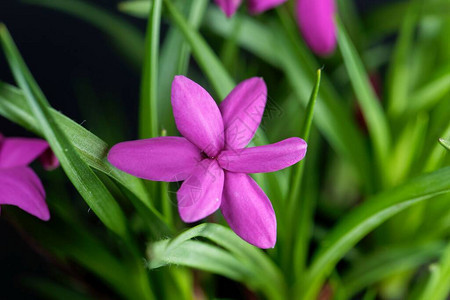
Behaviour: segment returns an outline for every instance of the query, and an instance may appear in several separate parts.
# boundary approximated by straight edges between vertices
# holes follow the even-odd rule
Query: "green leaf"
[[[338,44],[354,90],[366,121],[368,128],[375,150],[380,176],[383,176],[383,171],[385,168],[390,148],[391,138],[388,123],[380,103],[371,85],[367,74],[364,68],[363,64],[349,38],[341,22],[337,20],[338,34]]]
[[[12,218],[17,221],[23,229],[56,259],[63,264],[67,262],[75,263],[96,276],[111,287],[114,291],[126,299],[131,297],[148,299],[147,293],[141,284],[139,271],[130,261],[131,257],[120,257],[115,255],[99,237],[94,235],[91,230],[75,218],[68,217],[66,211],[74,208],[63,201],[59,201],[52,209],[52,217],[49,223],[44,223],[31,216],[14,211],[8,211]],[[49,201],[50,205],[57,201]],[[148,282],[145,284],[148,289]],[[128,274],[124,278],[123,274]],[[64,214],[60,213],[62,210]]]
[[[229,229],[220,225],[208,223],[202,224],[188,230],[171,240],[165,240],[151,245],[148,251],[149,256],[151,260],[150,268],[154,268],[169,264],[178,264],[195,267],[204,270],[214,272],[245,283],[257,289],[261,290],[273,299],[282,299],[286,288],[280,272],[270,260],[261,250],[250,245],[241,239]],[[191,241],[198,237],[206,238],[223,247],[224,249],[204,243]]]
[[[313,89],[307,106],[303,124],[302,128],[300,130],[300,134],[299,136],[308,142],[314,114],[314,109],[318,95],[320,84],[321,76],[321,72],[320,68],[317,72],[317,76],[315,84]],[[301,162],[294,166],[292,170],[291,187],[289,201],[288,205],[292,205],[297,198],[300,188],[303,172],[304,167],[304,163]]]
[[[149,251],[149,255],[150,259],[149,268],[152,269],[158,268],[168,264],[182,265],[207,271],[222,275],[237,281],[251,280],[252,274],[242,266],[242,264],[234,257],[225,251],[219,248],[202,242],[194,241],[186,241],[174,247],[168,247],[168,241],[164,241],[153,244]]]
[[[448,150],[450,150],[450,141],[442,138],[440,138],[439,141],[442,146]]]
[[[304,160],[293,166],[291,171],[290,186],[287,205],[285,212],[287,219],[287,241],[284,248],[286,252],[283,256],[285,266],[289,265],[300,271],[303,267],[305,263],[307,254],[306,250],[291,254],[293,253],[289,253],[295,249],[306,249],[309,242],[309,239],[302,239],[309,234],[304,231],[310,228],[309,224],[304,223],[309,222],[313,213],[310,209],[312,206],[309,199],[304,197],[300,198],[300,193],[302,185],[305,162]],[[321,68],[317,72],[317,78],[307,106],[305,115],[299,136],[309,143],[309,136],[312,124],[315,106],[319,91],[321,76]],[[302,245],[294,246],[292,245],[300,242],[300,241],[306,243]],[[295,220],[299,220],[300,226],[294,226]],[[292,258],[298,265],[292,266]]]
[[[141,18],[147,18],[151,9],[152,4],[152,0],[132,0],[130,1],[124,1],[119,3],[118,6],[118,10],[129,15]]]
[[[431,199],[436,196],[450,192],[450,166],[426,175],[421,176],[391,190],[386,191],[369,198],[362,204],[352,211],[336,225],[324,240],[313,261],[307,273],[304,281],[298,282],[295,290],[302,299],[315,299],[320,288],[327,277],[340,259],[365,236],[371,231],[388,219],[407,208],[426,200]]]
[[[0,39],[10,67],[17,82],[23,91],[29,107],[36,120],[38,125],[69,178],[82,196],[103,223],[111,230],[123,238],[128,240],[128,232],[126,226],[125,218],[118,204],[100,180],[88,166],[80,157],[78,153],[72,145],[63,131],[58,125],[51,114],[47,100],[37,85],[22,59],[9,33],[4,25],[0,23]]]
[[[141,212],[144,210],[148,211],[147,218],[152,221],[157,228],[163,232],[170,232],[163,220],[161,214],[155,209],[145,188],[142,181],[135,177],[121,171],[111,165],[107,160],[107,155],[109,148],[105,142],[74,121],[55,110],[50,108],[51,114],[58,125],[67,135],[71,137],[70,141],[76,149],[83,160],[92,167],[106,174],[114,179],[132,193],[144,207],[137,210]],[[0,115],[39,135],[44,135],[32,113],[22,92],[15,87],[0,81]]]
[[[232,18],[227,18],[223,12],[216,7],[210,7],[207,11],[204,22],[203,27],[225,38],[225,39],[234,38],[242,48],[246,49],[257,56],[261,58],[266,62],[277,67],[279,64],[280,56],[276,55],[276,51],[273,46],[273,41],[268,28],[257,22],[252,18],[241,15],[237,12]],[[236,32],[237,27],[240,29]],[[239,26],[236,25],[237,22]]]
[[[338,93],[327,78],[325,70],[323,70],[318,101],[315,107],[315,124],[335,150],[341,155],[353,163],[353,165],[359,173],[368,193],[372,192],[374,184],[371,162],[360,132],[357,128],[355,120],[350,111],[342,105],[345,101],[341,99]],[[279,8],[279,18],[284,27],[275,26],[267,31],[272,33],[272,44],[276,45],[274,55],[280,58],[280,66],[284,71],[289,81],[294,92],[302,103],[306,105],[310,96],[309,92],[312,88],[314,83],[316,70],[320,67],[310,53],[299,40],[297,28],[289,16],[289,12]]]
[[[160,121],[162,128],[167,129],[168,135],[172,135],[176,134],[175,122],[173,116],[171,104],[168,100],[168,96],[171,92],[171,85],[175,75],[187,75],[190,55],[191,55],[190,48],[180,31],[175,27],[171,26],[169,29],[167,34],[161,47],[160,55],[160,65],[165,67],[159,68],[159,72],[158,105],[159,113],[161,117]],[[192,25],[195,30],[197,30],[203,18],[204,12],[208,4],[208,0],[189,1],[182,1],[184,5],[190,6],[188,19],[188,23]]]
[[[423,300],[433,299],[434,300],[443,300],[448,299],[450,292],[450,242],[444,252],[439,263],[435,265],[430,266],[431,276],[427,284],[425,289],[422,294],[418,299]]]
[[[440,255],[446,244],[439,242],[435,242],[430,244],[420,245],[416,245],[390,246],[377,251],[371,254],[365,255],[356,261],[352,262],[353,268],[342,277],[343,285],[347,297],[351,298],[365,287],[369,287],[382,280],[391,276],[402,272],[416,269],[422,265],[431,261]]]
[[[442,70],[436,72],[436,76],[428,82],[422,87],[413,92],[409,101],[410,103],[407,108],[407,113],[411,115],[415,114],[423,110],[427,110],[431,108],[436,105],[439,101],[447,95],[450,90],[450,65],[446,65]]]
[[[421,12],[423,0],[415,0],[413,1],[409,1],[407,11],[403,19],[392,58],[389,65],[387,81],[388,91],[388,110],[389,114],[392,118],[396,118],[403,113],[407,106],[408,100],[408,95],[410,91],[409,60],[409,56],[413,44],[415,28]]]
[[[139,114],[140,118],[139,123],[139,133],[140,138],[149,138],[159,136],[158,121],[157,96],[158,96],[158,70],[160,25],[161,19],[162,0],[154,0],[151,8],[147,26],[147,30],[145,44],[145,52],[142,76],[141,79],[141,88]]]
[[[232,79],[223,66],[218,58],[199,33],[194,29],[192,25],[188,24],[183,16],[170,0],[164,0],[165,5],[172,20],[179,30],[180,30],[191,47],[192,52],[195,59],[213,86],[220,99],[224,99],[233,88],[234,88],[235,84]]]
[[[120,17],[113,14],[89,2],[78,0],[66,0],[62,1],[56,0],[21,0],[26,3],[46,7],[75,16],[100,29],[108,36],[118,51],[137,69],[141,69],[144,53],[144,38],[141,32],[132,25]]]

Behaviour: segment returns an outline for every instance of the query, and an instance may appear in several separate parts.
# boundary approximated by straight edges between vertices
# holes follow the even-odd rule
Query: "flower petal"
[[[26,166],[45,152],[49,147],[48,143],[45,140],[33,138],[4,138],[1,145],[0,152],[0,168],[6,168],[22,166]]]
[[[177,193],[178,207],[181,218],[184,222],[195,222],[204,218],[215,212],[220,207],[224,183],[224,172],[219,166],[216,160],[205,159],[195,168],[190,177],[186,179]]]
[[[48,148],[40,155],[39,160],[43,166],[45,170],[52,170],[57,168],[58,166],[59,168],[60,163],[58,159],[55,155],[51,148]]]
[[[41,182],[35,173],[28,167],[14,167],[16,168],[0,169],[0,205],[14,205],[42,220],[46,221],[50,219],[50,214],[45,199],[45,192]]]
[[[205,89],[193,81],[183,76],[175,76],[172,85],[172,103],[174,116],[177,127],[180,133],[187,139],[194,144],[211,157],[216,156],[223,147],[223,121],[219,110],[213,99]]]
[[[325,56],[330,55],[334,50],[336,46],[336,27],[334,21],[334,17],[336,10],[334,0],[298,0],[296,10],[298,24],[304,38],[309,47],[318,55]]]
[[[263,173],[276,171],[290,166],[300,161],[305,156],[307,148],[306,142],[300,138],[293,137],[279,142],[278,143],[255,147],[247,148],[239,150],[230,150],[222,151],[218,158],[219,165],[226,170],[239,173]]]
[[[266,103],[267,95],[267,88],[263,79],[255,77],[246,80],[238,84],[223,101],[220,105],[220,110],[222,114],[223,122],[225,129],[225,145],[226,149],[240,149],[245,147],[253,137],[261,121]]]
[[[275,7],[278,6],[287,1],[288,0],[248,0],[248,5],[249,11],[253,14],[258,14]]]
[[[132,175],[142,178],[155,181],[164,181],[171,182],[184,180],[189,176],[191,172],[202,158],[199,149],[183,137],[159,137],[153,138],[119,143],[112,147],[108,154],[108,161],[117,168]]]
[[[276,219],[274,211],[270,201],[263,191],[253,179],[246,174],[225,172],[225,181],[221,207],[221,211],[232,230],[244,240],[260,248],[273,248],[276,241]]]
[[[242,1],[243,0],[215,0],[216,3],[222,10],[226,15],[228,17],[230,17],[236,12]]]

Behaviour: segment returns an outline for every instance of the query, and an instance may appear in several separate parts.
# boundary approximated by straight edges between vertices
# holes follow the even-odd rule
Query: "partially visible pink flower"
[[[56,167],[60,164],[51,151],[47,142],[41,139],[27,138],[5,138],[0,133],[0,205],[14,205],[29,213],[43,220],[49,220],[50,216],[48,208],[45,199],[45,192],[41,182],[32,169],[27,166],[38,157],[46,169],[51,169]]]
[[[267,88],[262,78],[251,78],[238,84],[218,107],[208,92],[199,85],[184,76],[176,76],[172,84],[172,104],[176,125],[183,137],[161,137],[120,143],[112,147],[108,155],[109,162],[123,171],[148,180],[173,182],[184,181],[177,193],[178,207],[181,219],[186,222],[195,222],[210,215],[220,208],[228,224],[241,238],[260,248],[273,248],[276,241],[276,217],[270,201],[261,188],[247,173],[273,172],[295,164],[305,156],[307,145],[301,138],[289,138],[278,143],[262,146],[245,148],[253,137],[262,119],[267,97]]]
[[[321,56],[326,56],[332,54],[336,47],[337,42],[336,37],[336,28],[334,20],[336,9],[334,0],[297,0],[296,14],[299,28],[306,42],[313,52]]]
[[[288,0],[248,0],[248,7],[249,11],[253,14],[258,14],[282,4]],[[237,10],[241,4],[242,0],[215,0],[216,4],[223,10],[227,17],[231,17]]]

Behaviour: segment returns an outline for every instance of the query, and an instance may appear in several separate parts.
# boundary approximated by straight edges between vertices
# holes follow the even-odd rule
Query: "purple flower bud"
[[[215,0],[216,3],[222,10],[224,12],[228,18],[232,16],[240,6],[242,0]]]
[[[300,30],[306,42],[313,52],[321,56],[326,56],[332,54],[336,46],[336,27],[334,21],[334,17],[336,10],[334,0],[298,0],[296,10],[297,19]]]

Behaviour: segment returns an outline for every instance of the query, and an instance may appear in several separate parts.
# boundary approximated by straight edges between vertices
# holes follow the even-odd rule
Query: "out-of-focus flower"
[[[253,14],[258,14],[282,4],[287,0],[248,0],[248,7],[249,11]],[[241,4],[242,0],[215,0],[216,4],[223,10],[227,17],[231,17],[234,14]]]
[[[177,193],[178,209],[182,220],[186,222],[195,222],[213,213],[220,208],[229,225],[241,238],[260,248],[273,248],[276,241],[276,217],[269,199],[258,185],[247,173],[271,172],[285,168],[298,162],[305,156],[307,145],[301,138],[290,138],[274,144],[256,147],[245,148],[254,135],[261,121],[267,99],[267,88],[262,78],[253,78],[240,82],[218,107],[207,91],[197,84],[184,76],[176,76],[172,84],[172,105],[177,128],[184,137],[163,137],[119,143],[109,151],[108,160],[116,167],[126,172],[145,179],[159,181],[184,181]]]
[[[334,20],[336,9],[334,0],[297,0],[296,15],[298,24],[301,32],[306,42],[313,52],[321,56],[326,56],[332,54],[336,47],[337,42],[336,37],[336,26]]]
[[[60,164],[49,147],[48,143],[44,140],[31,138],[5,138],[0,133],[0,205],[14,205],[42,220],[49,220],[50,216],[48,208],[45,199],[45,192],[40,180],[31,168],[27,167],[31,162],[38,158],[46,169],[53,169]]]

